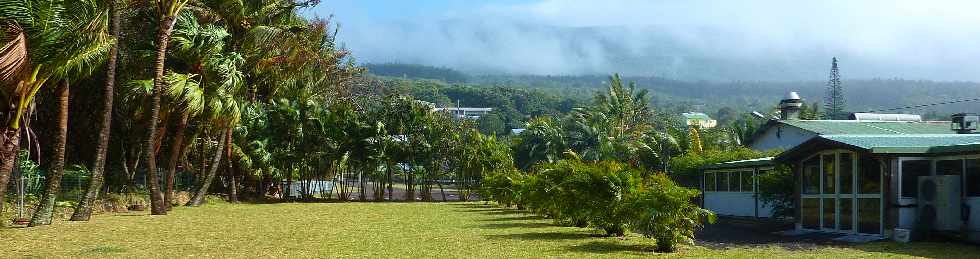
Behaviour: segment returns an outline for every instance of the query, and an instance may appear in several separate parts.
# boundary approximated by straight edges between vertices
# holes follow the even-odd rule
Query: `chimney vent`
[[[779,107],[780,111],[780,120],[795,120],[799,119],[799,114],[802,107],[802,100],[797,92],[789,92],[784,99],[780,101]]]
[[[974,113],[960,113],[952,115],[952,120],[951,127],[954,132],[961,134],[970,134],[977,130],[978,124],[980,124],[980,116]]]

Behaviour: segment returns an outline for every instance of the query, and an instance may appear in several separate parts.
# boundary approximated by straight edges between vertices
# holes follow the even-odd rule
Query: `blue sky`
[[[322,16],[327,14],[334,13],[339,21],[364,19],[379,20],[391,20],[395,21],[423,17],[441,17],[458,10],[464,10],[488,4],[502,4],[528,2],[530,1],[500,0],[495,1],[489,0],[333,0],[325,0],[318,6],[314,8],[313,12]]]
[[[871,78],[893,78],[980,81],[980,73],[976,73],[976,63],[980,57],[980,1],[964,0],[919,1],[915,0],[809,1],[757,0],[696,0],[674,1],[628,0],[323,0],[319,6],[307,11],[307,15],[335,15],[334,20],[342,25],[339,37],[361,62],[404,62],[449,67],[476,73],[553,74],[606,74],[614,72],[694,79],[810,79],[822,79],[830,56],[840,57],[850,77]],[[758,72],[738,72],[748,78],[732,78],[700,71],[704,62],[718,62],[726,70],[759,67]]]

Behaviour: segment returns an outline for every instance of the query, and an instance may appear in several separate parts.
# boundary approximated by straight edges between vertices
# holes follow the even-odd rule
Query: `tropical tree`
[[[144,153],[147,172],[148,187],[150,193],[151,215],[166,215],[167,207],[164,202],[164,198],[160,190],[159,185],[156,162],[157,131],[160,109],[161,95],[165,88],[164,83],[166,55],[170,37],[177,17],[189,0],[155,0],[158,20],[158,29],[156,42],[157,46],[153,80],[154,85],[148,105],[150,110],[146,130],[146,136],[144,140]]]
[[[67,101],[69,80],[89,74],[103,61],[114,40],[107,32],[108,21],[106,9],[96,1],[74,0],[67,1],[55,0],[36,0],[32,1],[0,1],[0,22],[3,30],[0,34],[0,40],[5,43],[0,51],[0,76],[3,98],[11,109],[5,112],[6,122],[3,132],[3,145],[0,149],[0,197],[3,197],[19,144],[20,129],[24,115],[30,108],[38,91],[51,79],[63,81],[59,92],[59,135],[55,145],[56,161],[51,164],[52,174],[48,179],[48,186],[39,211],[32,221],[32,225],[50,224],[50,211],[53,206],[64,164],[64,141],[67,129]]]
[[[91,218],[93,204],[98,195],[103,184],[105,164],[108,148],[111,126],[115,86],[119,47],[118,46],[118,39],[120,36],[120,10],[121,4],[114,0],[109,0],[108,4],[110,21],[110,33],[113,38],[117,39],[117,42],[111,46],[108,55],[105,84],[102,92],[103,104],[98,136],[95,151],[95,158],[92,167],[92,174],[90,178],[84,194],[79,200],[71,217],[70,220],[75,221],[87,221]]]

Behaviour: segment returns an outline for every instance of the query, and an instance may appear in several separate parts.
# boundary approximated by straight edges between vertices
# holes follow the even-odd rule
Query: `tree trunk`
[[[108,59],[107,75],[103,95],[104,102],[98,141],[95,152],[95,158],[92,169],[92,174],[84,196],[80,199],[70,220],[73,221],[89,221],[92,211],[92,206],[100,191],[104,177],[104,168],[107,152],[112,119],[114,86],[117,63],[118,47],[118,42],[111,47]],[[119,39],[120,25],[120,16],[114,4],[110,8],[111,16],[111,32],[114,38]]]
[[[175,193],[174,192],[174,187],[176,175],[176,169],[179,159],[182,154],[185,128],[187,127],[189,117],[189,113],[183,113],[176,129],[177,131],[174,136],[174,140],[172,144],[166,179],[166,188],[165,192],[164,203],[167,207],[168,211],[172,209],[173,201]]]
[[[237,182],[236,177],[234,171],[232,156],[232,131],[230,126],[226,135],[227,140],[225,145],[227,152],[227,169],[230,181],[230,189],[229,198],[230,202],[234,203],[238,203],[237,186]]]
[[[174,16],[162,16],[159,22],[159,29],[157,37],[157,53],[155,66],[154,85],[150,107],[150,115],[147,129],[147,135],[144,143],[146,150],[145,154],[148,184],[148,188],[150,193],[151,215],[167,215],[167,209],[164,203],[164,199],[159,187],[159,183],[157,175],[156,157],[155,152],[158,122],[160,110],[161,95],[164,88],[164,77],[166,56],[167,48],[175,20]]]
[[[358,169],[358,174],[359,194],[359,200],[362,202],[366,200],[366,196],[364,178],[364,174],[363,169],[359,170]]]
[[[442,184],[437,179],[436,182],[438,185],[440,189],[441,197],[442,195],[442,200],[443,202],[447,201],[447,197],[444,189]]]
[[[392,172],[393,170],[390,162],[386,169],[387,173],[387,182],[388,196],[388,200],[390,201],[392,200],[392,196],[393,190],[392,183],[394,180],[392,176]]]
[[[200,206],[203,202],[211,183],[215,177],[220,164],[223,152],[221,152],[226,143],[227,138],[225,136],[226,134],[230,134],[232,128],[228,127],[219,139],[218,145],[215,149],[215,155],[207,174],[194,194],[192,198],[185,206]]]
[[[28,226],[50,225],[52,220],[53,209],[59,192],[61,180],[64,172],[65,154],[65,150],[67,138],[69,99],[69,83],[65,79],[58,91],[57,99],[59,108],[57,118],[58,131],[54,141],[53,158],[48,168],[47,183],[47,188]]]
[[[19,149],[20,141],[19,142],[20,129],[11,127],[3,127],[2,134],[2,146],[0,146],[0,213],[3,213],[4,199],[7,185],[11,175]],[[4,223],[0,220],[0,225],[1,227]]]

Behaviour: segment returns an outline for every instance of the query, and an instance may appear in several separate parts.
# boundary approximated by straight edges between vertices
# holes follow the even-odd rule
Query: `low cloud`
[[[394,62],[417,63],[455,68],[474,73],[545,74],[551,75],[624,73],[630,75],[653,75],[692,80],[819,80],[825,78],[832,55],[841,58],[842,75],[847,78],[893,78],[980,81],[975,65],[980,54],[980,2],[968,1],[745,1],[623,1],[546,0],[521,3],[475,2],[470,5],[457,5],[442,13],[377,19],[357,14],[350,16],[337,12],[337,19],[344,23],[340,37],[362,62]],[[322,16],[332,11],[327,8],[316,12]]]

